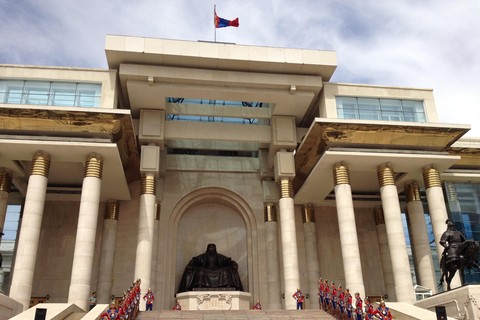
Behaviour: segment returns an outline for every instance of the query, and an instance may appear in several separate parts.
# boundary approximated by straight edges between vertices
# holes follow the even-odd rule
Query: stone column
[[[7,210],[10,191],[12,181],[12,177],[11,173],[1,168],[0,173],[0,232],[4,232],[4,226],[6,214]],[[2,292],[3,285],[4,281],[4,277],[3,268],[0,268],[0,292]],[[0,233],[0,244],[1,242],[1,235]]]
[[[349,168],[344,164],[336,164],[333,168],[335,198],[338,218],[340,239],[345,277],[345,288],[349,288],[351,293],[359,292],[361,297],[365,297],[365,292],[358,240],[355,219],[353,202],[349,176]]]
[[[22,223],[17,245],[15,262],[9,296],[22,304],[24,310],[28,309],[32,290],[32,285],[39,241],[40,232],[43,214],[47,186],[50,164],[50,158],[47,154],[37,153],[32,160],[32,166],[28,184],[23,213]]]
[[[390,253],[392,262],[392,266],[395,284],[396,297],[398,302],[403,302],[411,304],[415,303],[415,297],[407,250],[406,242],[397,190],[394,181],[394,170],[389,166],[384,166],[379,168],[377,172],[379,181],[381,198],[384,215]]]
[[[417,279],[419,284],[432,290],[433,294],[437,293],[437,286],[433,262],[424,212],[418,184],[413,183],[411,184],[405,185],[404,189],[407,203],[407,212],[410,223],[410,234],[412,245],[412,249],[414,256]]]
[[[291,181],[287,178],[282,178],[279,183],[279,198],[280,220],[281,231],[282,251],[284,274],[285,302],[285,309],[296,309],[296,300],[291,297],[300,287],[300,281],[298,257],[297,238],[296,233],[294,211],[293,188]]]
[[[12,181],[12,177],[11,173],[1,168],[0,173],[0,231],[4,231],[4,226],[5,220],[8,204],[9,197]],[[0,238],[0,243],[1,241],[1,236]],[[1,289],[1,284],[0,287]]]
[[[85,161],[85,172],[82,187],[75,245],[70,285],[68,299],[68,303],[73,303],[84,310],[88,310],[88,299],[91,293],[91,280],[93,264],[93,258],[95,247],[95,241],[97,228],[103,169],[103,159],[93,152]]]
[[[375,221],[378,241],[381,261],[386,294],[388,295],[388,301],[396,301],[395,284],[393,274],[392,266],[392,262],[389,251],[387,235],[384,216],[383,211],[381,207],[374,208]]]
[[[97,291],[98,303],[107,304],[111,302],[111,293],[113,274],[115,247],[117,232],[117,228],[120,205],[117,201],[108,201],[105,206],[105,210],[101,252],[100,256],[99,273],[97,287]]]
[[[268,270],[267,275],[268,296],[269,300],[268,309],[275,309],[279,310],[282,309],[280,278],[278,247],[278,235],[277,214],[275,205],[271,204],[267,204],[264,209],[266,244],[266,261]],[[254,301],[256,301],[257,297],[254,297]]]
[[[155,295],[156,289],[157,266],[158,262],[158,241],[159,233],[158,235],[160,214],[161,209],[161,205],[158,201],[157,203],[156,201],[155,208],[154,232],[152,251],[152,263],[151,278],[151,282],[150,286],[152,289],[152,291]]]
[[[135,266],[134,279],[141,279],[141,296],[143,297],[147,292],[151,285],[152,255],[155,215],[156,193],[156,180],[154,174],[146,173],[142,178],[141,187],[141,191],[139,211],[139,217],[138,234]],[[145,303],[140,303],[140,310],[145,311]]]
[[[320,271],[318,254],[317,241],[317,237],[314,208],[310,203],[302,207],[302,217],[304,230],[305,244],[306,257],[307,263],[308,285],[308,292],[311,299],[308,300],[316,302],[318,300],[314,297],[317,297],[319,284],[318,283]]]
[[[442,235],[447,229],[446,221],[448,217],[445,201],[438,169],[431,167],[423,170],[423,177],[426,191],[426,195],[429,209],[434,237],[438,255],[439,262],[440,262],[444,248],[439,242]],[[451,289],[462,286],[458,271],[451,282]]]

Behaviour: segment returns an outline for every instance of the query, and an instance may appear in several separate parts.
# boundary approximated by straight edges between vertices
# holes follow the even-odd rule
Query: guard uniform
[[[297,300],[297,310],[299,309],[303,309],[304,296],[303,295],[299,288],[292,296]]]
[[[367,297],[365,300],[365,307],[366,319],[371,320],[373,317],[374,310],[372,305],[371,304],[369,299]]]
[[[352,313],[353,307],[352,302],[352,298],[351,293],[350,295],[348,288],[347,291],[347,306],[346,304],[347,317],[348,319],[352,319]]]
[[[362,320],[362,312],[363,314],[362,305],[363,302],[359,295],[356,294],[356,320]]]
[[[339,301],[338,301],[340,312],[340,313],[344,313],[345,305],[345,294],[342,290],[341,286],[339,286],[339,292],[338,297]]]
[[[253,307],[254,310],[261,310],[262,308],[260,303],[258,301]]]
[[[319,291],[318,295],[320,300],[320,307],[319,307],[320,309],[324,302],[324,285],[323,281],[320,280],[319,283],[320,283],[319,287]]]
[[[337,308],[337,291],[335,286],[333,282],[332,285],[332,290],[331,294],[332,298],[332,304],[333,310],[336,310]]]
[[[328,285],[328,282],[325,283],[325,289],[324,287],[325,293],[325,302],[327,307],[329,306],[330,302],[330,289]]]
[[[380,307],[379,307],[374,311],[373,315],[378,315],[383,320],[392,320],[392,316],[388,307],[385,307],[385,309],[383,309]]]
[[[153,304],[155,297],[154,299],[154,295],[149,289],[149,293],[148,291],[144,296],[143,299],[146,300],[146,311],[148,311],[148,310],[152,311],[152,308]]]

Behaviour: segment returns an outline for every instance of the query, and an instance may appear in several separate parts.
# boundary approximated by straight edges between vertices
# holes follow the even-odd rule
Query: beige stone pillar
[[[374,208],[375,221],[378,241],[384,281],[386,294],[388,295],[388,301],[396,301],[395,285],[392,267],[392,262],[389,251],[387,235],[384,216],[383,211],[381,207]]]
[[[23,213],[22,223],[17,245],[15,262],[9,296],[22,304],[24,310],[28,309],[32,290],[32,285],[39,241],[40,232],[46,193],[50,164],[50,158],[47,154],[37,153],[32,160],[32,166],[28,184]]]
[[[97,291],[98,303],[107,304],[111,302],[111,293],[113,274],[115,247],[120,204],[116,201],[108,201],[105,206],[104,224],[103,228],[102,245],[100,256],[99,273],[97,285]]]
[[[268,272],[267,273],[268,299],[268,309],[282,309],[282,303],[281,298],[282,294],[280,284],[280,276],[278,248],[278,235],[277,214],[275,205],[271,204],[267,204],[264,210],[266,242],[266,260]]]
[[[390,253],[392,261],[392,266],[395,284],[396,297],[398,302],[403,302],[411,304],[415,303],[415,297],[412,278],[411,274],[403,224],[401,216],[401,212],[397,189],[394,183],[394,170],[389,166],[383,166],[378,169],[378,177],[383,211],[384,215]]]
[[[282,178],[279,183],[279,201],[280,217],[281,235],[284,278],[285,298],[285,309],[296,309],[296,300],[292,298],[292,296],[300,286],[297,240],[294,212],[293,187],[291,181],[287,178]]]
[[[320,271],[318,254],[317,241],[317,237],[314,208],[310,203],[302,207],[302,218],[304,230],[305,246],[307,264],[308,284],[308,292],[311,299],[308,300],[312,301],[317,302],[317,299],[313,299],[318,296],[318,282]]]
[[[152,289],[152,291],[155,295],[156,289],[157,268],[158,262],[158,242],[159,234],[158,236],[160,213],[161,209],[161,205],[158,201],[155,205],[155,212],[154,229],[154,233],[152,251],[152,263],[151,278],[151,282],[150,286]]]
[[[82,187],[75,245],[70,286],[68,298],[68,303],[73,303],[84,310],[88,310],[88,299],[91,293],[91,280],[93,264],[93,258],[95,247],[95,241],[97,228],[103,169],[103,159],[93,152],[85,161],[85,172]]]
[[[0,171],[0,231],[4,231],[4,226],[5,220],[8,204],[9,197],[12,181],[12,177],[11,173],[6,170],[2,169]],[[1,242],[1,236],[0,238],[0,244]],[[1,284],[0,287],[1,289]]]
[[[340,240],[345,276],[346,288],[350,288],[350,292],[359,292],[361,297],[365,297],[365,292],[358,240],[355,219],[353,202],[349,176],[349,168],[344,164],[336,164],[333,168],[335,199],[339,226]]]
[[[154,232],[155,211],[156,197],[156,180],[154,174],[146,173],[142,178],[141,187],[141,191],[139,213],[139,219],[137,245],[134,278],[137,279],[141,279],[141,296],[143,297],[147,292],[151,285],[152,255]],[[140,303],[140,310],[144,311],[146,307],[144,303]]]
[[[410,234],[415,264],[417,280],[420,285],[431,289],[433,294],[437,293],[437,286],[433,262],[424,212],[418,184],[413,183],[411,184],[405,185],[404,189],[407,205],[407,212],[410,223]]]
[[[431,167],[423,170],[423,176],[426,192],[427,201],[431,219],[432,227],[438,255],[439,262],[440,262],[444,248],[439,242],[442,235],[447,229],[446,221],[448,217],[445,201],[438,169]],[[462,286],[458,271],[451,282],[451,289]]]

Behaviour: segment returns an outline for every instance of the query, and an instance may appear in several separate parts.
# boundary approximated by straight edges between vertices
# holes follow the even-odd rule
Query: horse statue
[[[440,266],[442,273],[440,280],[439,287],[443,286],[442,285],[445,280],[447,284],[447,290],[451,290],[450,284],[457,270],[461,271],[460,272],[461,282],[464,286],[465,280],[464,269],[480,269],[479,262],[479,258],[480,246],[479,242],[472,240],[466,240],[461,243],[456,250],[457,259],[452,261],[448,261],[446,253],[443,254],[440,262]]]

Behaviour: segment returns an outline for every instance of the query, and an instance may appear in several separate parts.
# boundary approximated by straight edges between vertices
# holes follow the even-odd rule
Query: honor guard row
[[[318,294],[319,302],[319,308],[324,310],[329,313],[337,319],[354,319],[358,320],[367,319],[369,320],[374,319],[391,320],[392,316],[388,307],[386,307],[385,302],[382,300],[379,307],[375,311],[368,297],[365,298],[365,306],[363,309],[363,302],[358,291],[354,296],[354,302],[348,287],[344,292],[341,285],[335,286],[334,282],[329,284],[328,280],[319,279],[319,290]]]

